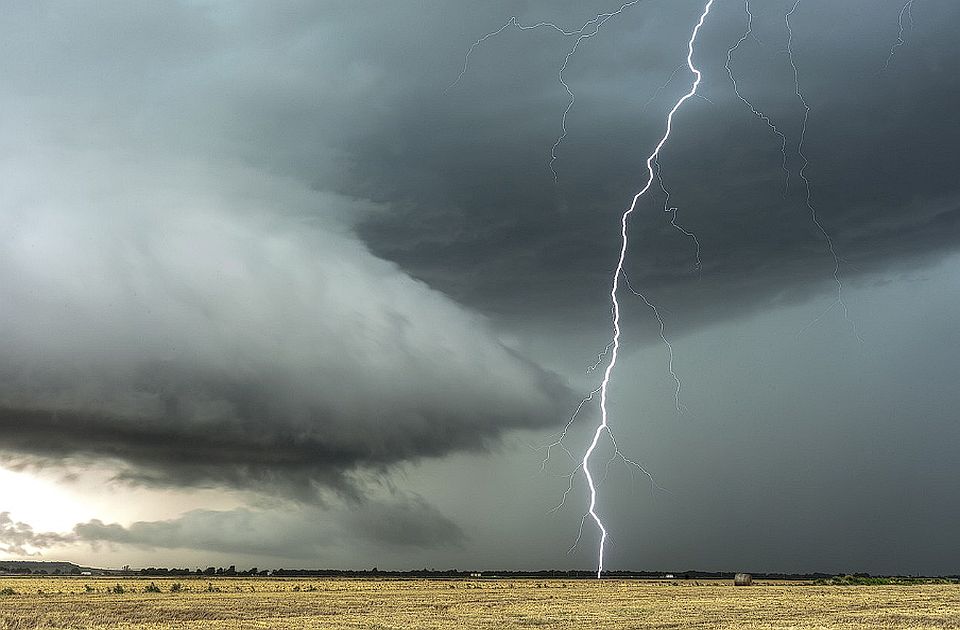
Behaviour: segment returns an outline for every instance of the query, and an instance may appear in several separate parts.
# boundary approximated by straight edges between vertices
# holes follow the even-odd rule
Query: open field
[[[539,627],[569,629],[683,628],[872,629],[960,629],[960,585],[834,586],[768,582],[748,587],[733,587],[729,582],[544,580],[400,580],[192,578],[0,578],[0,615],[0,629],[68,628],[289,629],[344,628],[380,629],[409,628],[466,628],[505,629]]]

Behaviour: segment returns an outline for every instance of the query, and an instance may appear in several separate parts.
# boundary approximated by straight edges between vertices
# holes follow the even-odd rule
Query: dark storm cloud
[[[545,18],[572,27],[613,6],[600,3],[420,3],[415,8],[345,3],[273,6],[166,5],[148,10],[116,4],[97,12],[72,13],[66,6],[10,19],[11,82],[39,95],[47,112],[52,94],[70,100],[51,127],[68,138],[141,140],[155,149],[241,160],[325,189],[382,202],[378,211],[347,213],[372,251],[472,308],[492,314],[600,321],[619,213],[642,180],[644,158],[662,128],[665,110],[690,82],[683,70],[664,91],[657,90],[684,59],[686,39],[702,4],[644,1],[605,24],[601,35],[584,41],[565,74],[578,96],[557,161],[560,183],[555,186],[545,165],[567,97],[555,74],[572,41],[550,30],[507,30],[475,50],[463,80],[447,93],[470,43],[515,15],[528,24]],[[695,59],[704,72],[703,94],[712,101],[691,100],[677,118],[677,130],[663,154],[664,176],[682,225],[700,236],[704,269],[696,274],[691,240],[670,226],[658,192],[634,216],[628,271],[634,281],[674,311],[671,326],[683,327],[832,289],[832,259],[803,202],[794,153],[802,114],[786,57],[783,15],[792,2],[755,5],[755,39],[747,40],[733,60],[742,91],[781,126],[789,138],[790,191],[784,196],[778,139],[734,97],[723,63],[747,23],[742,3],[717,2],[702,32]],[[957,91],[948,26],[959,9],[943,0],[915,8],[916,25],[885,72],[879,72],[897,35],[898,2],[833,3],[807,0],[794,17],[797,68],[812,109],[806,144],[815,205],[843,260],[847,278],[905,261],[924,265],[956,246],[959,196],[953,176],[960,136],[950,121]]]
[[[663,126],[664,111],[689,86],[689,73],[682,70],[653,103],[646,103],[683,57],[685,43],[701,3],[683,2],[670,5],[643,3],[604,26],[603,35],[584,42],[564,75],[578,95],[558,156],[559,185],[554,186],[545,164],[566,98],[555,74],[569,41],[552,32],[508,30],[475,50],[462,82],[441,98],[433,84],[416,85],[358,142],[355,157],[362,180],[346,178],[355,192],[400,204],[389,213],[367,217],[360,230],[375,251],[473,307],[519,317],[546,312],[562,318],[595,302],[601,311],[617,235],[617,217],[645,177],[643,161]],[[718,2],[705,23],[695,60],[705,73],[701,92],[712,101],[690,100],[676,118],[676,129],[662,156],[663,174],[681,225],[697,234],[702,245],[703,272],[694,272],[694,244],[670,225],[658,188],[633,219],[628,270],[634,282],[674,308],[673,327],[690,325],[831,290],[833,261],[804,204],[795,151],[802,115],[785,52],[784,3],[756,3],[754,28],[759,41],[747,40],[733,59],[741,90],[787,133],[790,186],[785,195],[778,140],[734,95],[724,65],[726,54],[746,26],[741,2]],[[899,3],[804,2],[793,19],[796,58],[802,85],[812,109],[805,143],[815,206],[843,261],[846,278],[901,263],[926,264],[956,247],[960,233],[960,196],[955,177],[960,137],[953,109],[959,93],[949,26],[958,16],[954,3],[932,2],[915,8],[916,26],[886,72],[878,73],[896,36]],[[474,38],[503,19],[492,9],[474,27]],[[576,12],[569,11],[562,23],[576,24]]]
[[[379,471],[394,464],[461,451],[481,451],[495,443],[501,432],[509,428],[536,427],[552,423],[569,397],[556,380],[519,359],[517,377],[532,377],[529,401],[498,391],[486,390],[500,377],[479,375],[480,381],[460,386],[439,375],[429,376],[443,389],[434,396],[388,392],[371,382],[368,390],[358,384],[352,390],[371,400],[353,409],[342,404],[352,395],[348,390],[300,392],[269,376],[276,366],[264,365],[248,379],[235,375],[192,373],[195,367],[182,365],[155,366],[130,364],[141,373],[129,382],[116,372],[89,367],[83,374],[61,372],[57,378],[110,379],[111,398],[91,403],[60,381],[33,382],[33,408],[6,406],[0,410],[0,433],[6,452],[27,456],[40,463],[76,459],[108,459],[125,465],[117,477],[146,485],[202,486],[217,485],[286,492],[305,500],[317,500],[317,484],[354,496],[359,489],[354,476],[364,471]],[[404,388],[397,377],[394,388]],[[499,383],[504,389],[515,384]]]

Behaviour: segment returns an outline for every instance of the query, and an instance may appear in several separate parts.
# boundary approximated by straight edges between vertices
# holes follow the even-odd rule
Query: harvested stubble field
[[[0,578],[0,621],[0,629],[68,628],[287,629],[347,628],[377,629],[414,628],[462,628],[505,629],[538,627],[568,629],[686,628],[867,629],[960,629],[960,585],[824,586],[773,582],[738,588],[727,582],[649,581],[497,580],[453,581],[437,580],[259,579],[225,578],[210,579],[52,578]]]

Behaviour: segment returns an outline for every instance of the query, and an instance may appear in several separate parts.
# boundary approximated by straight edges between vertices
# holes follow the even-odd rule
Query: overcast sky
[[[640,0],[578,40],[549,27],[520,29],[547,20],[570,32],[621,5],[615,2],[106,2],[88,4],[40,0],[0,8],[0,557],[62,559],[97,565],[203,565],[416,568],[595,568],[598,536],[588,521],[573,551],[587,502],[583,475],[575,470],[599,416],[595,398],[583,406],[560,447],[547,450],[602,374],[590,369],[611,338],[609,288],[619,246],[619,216],[646,179],[645,160],[664,131],[666,113],[691,86],[685,46],[704,5],[696,0]],[[616,459],[606,436],[594,458],[602,515],[612,536],[606,564],[611,569],[959,573],[960,555],[949,526],[960,518],[958,367],[960,288],[960,124],[955,27],[960,7],[948,0],[893,0],[801,0],[790,20],[796,76],[810,110],[800,156],[803,104],[796,93],[784,17],[796,0],[755,3],[751,33],[729,57],[739,90],[771,125],[737,98],[725,62],[748,25],[743,0],[715,0],[694,49],[701,97],[684,102],[659,161],[663,173],[631,217],[625,276],[660,311],[667,348],[654,310],[624,288],[622,354],[610,385],[610,421],[620,450],[655,479]]]

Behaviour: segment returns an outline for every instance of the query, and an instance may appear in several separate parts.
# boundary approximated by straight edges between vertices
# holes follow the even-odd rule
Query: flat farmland
[[[780,582],[759,583],[749,587],[735,587],[728,582],[592,580],[402,580],[190,578],[0,578],[0,626],[0,630],[47,628],[69,629],[142,628],[211,629],[215,628],[286,629],[355,628],[359,629],[444,628],[512,629],[537,627],[567,629],[741,628],[746,629],[960,629],[960,585],[826,586]]]

